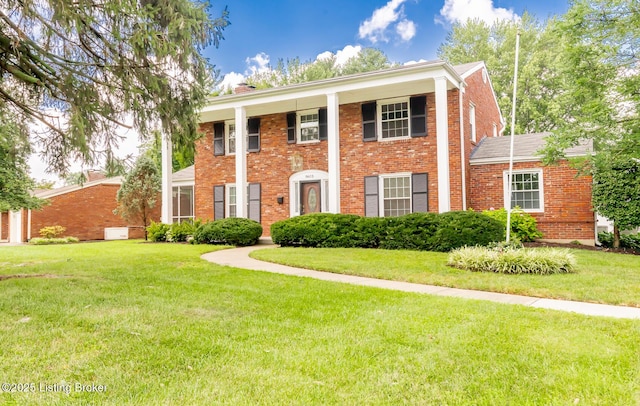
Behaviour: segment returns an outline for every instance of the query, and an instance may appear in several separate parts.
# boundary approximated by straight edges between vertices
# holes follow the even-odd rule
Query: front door
[[[312,213],[321,212],[321,200],[320,181],[313,182],[307,182],[301,183],[301,191],[300,195],[301,199],[300,206],[301,207],[300,214],[305,214]]]

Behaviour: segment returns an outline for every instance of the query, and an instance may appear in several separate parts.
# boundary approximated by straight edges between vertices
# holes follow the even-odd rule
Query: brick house
[[[577,169],[571,167],[567,160],[563,160],[554,165],[544,166],[536,153],[545,145],[545,138],[550,133],[517,135],[514,141],[512,192],[512,206],[519,206],[536,218],[539,230],[543,233],[544,239],[565,242],[577,241],[592,246],[595,242],[596,219],[591,206],[592,177],[588,176],[579,176]],[[510,141],[510,137],[484,138],[473,151],[470,159],[471,177],[470,206],[475,210],[483,210],[505,206],[507,195]],[[568,158],[588,155],[593,150],[590,143],[583,143],[564,152]]]
[[[39,236],[39,230],[47,226],[59,225],[66,228],[65,235],[77,237],[81,240],[96,240],[122,238],[144,238],[144,229],[137,224],[129,224],[113,211],[116,207],[116,196],[122,182],[122,177],[91,180],[81,185],[74,185],[48,190],[37,191],[34,196],[49,200],[49,204],[38,210],[22,210],[14,212],[2,213],[0,228],[0,240],[15,242],[23,242]],[[160,217],[160,204],[158,204],[152,214],[152,218],[158,221]]]
[[[262,223],[267,236],[272,223],[290,217],[313,212],[349,213],[367,216],[392,216],[415,212],[441,212],[500,206],[505,201],[495,193],[487,201],[477,179],[484,164],[470,165],[472,151],[482,139],[500,137],[503,127],[503,121],[492,86],[483,62],[453,66],[443,61],[432,61],[377,71],[264,90],[255,90],[248,87],[237,89],[235,94],[211,98],[200,114],[200,129],[205,135],[197,141],[194,180],[194,212],[196,219],[216,219],[235,216],[252,218]],[[573,228],[558,228],[550,223],[544,227],[550,238],[560,238],[565,231],[573,233]],[[169,194],[163,194],[163,219],[170,218],[171,199]],[[593,240],[594,236],[586,233],[566,238]],[[490,171],[502,174],[501,167],[488,165]],[[559,218],[555,213],[548,213],[548,220]],[[556,206],[545,205],[545,215]],[[243,185],[244,193],[237,193],[238,185]],[[545,175],[545,183],[555,175]],[[167,160],[168,148],[162,159]]]

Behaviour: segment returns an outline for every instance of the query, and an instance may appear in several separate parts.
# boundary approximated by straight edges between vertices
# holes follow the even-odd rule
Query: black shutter
[[[365,196],[365,217],[379,217],[379,183],[378,176],[368,176],[364,178],[364,184],[365,188],[364,192]]]
[[[423,137],[427,135],[426,96],[419,96],[410,98],[411,129],[411,137]]]
[[[323,109],[319,109],[318,113],[319,117],[319,140],[326,140],[328,135],[327,132],[327,109],[325,108],[321,108]]]
[[[214,156],[218,156],[225,155],[225,141],[224,136],[225,130],[225,126],[224,122],[218,122],[213,124],[214,130]]]
[[[256,152],[260,151],[260,118],[249,118],[248,121],[248,145],[247,150],[250,152]]]
[[[218,185],[213,187],[214,207],[214,220],[216,220],[224,218],[225,206],[225,185]]]
[[[376,126],[376,117],[377,113],[376,102],[362,104],[362,111],[363,133],[363,141],[377,141]]]
[[[260,222],[261,220],[261,183],[253,183],[248,185],[248,218]]]
[[[411,175],[412,183],[412,212],[428,212],[428,177],[427,173],[417,173]]]
[[[295,112],[291,112],[287,114],[287,139],[288,143],[296,143],[296,114]]]

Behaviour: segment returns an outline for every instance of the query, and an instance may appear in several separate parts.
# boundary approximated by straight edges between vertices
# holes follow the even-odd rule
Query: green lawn
[[[0,275],[45,274],[49,277],[0,279],[0,375],[5,383],[35,383],[36,393],[1,393],[0,404],[39,404],[246,405],[315,404],[356,405],[369,404],[542,405],[637,405],[640,401],[640,321],[601,318],[487,302],[404,293],[217,266],[201,260],[199,255],[214,248],[205,246],[149,244],[128,241],[55,246],[0,247]],[[106,385],[105,393],[75,392],[75,383]],[[40,385],[72,385],[70,393],[40,391]]]
[[[250,255],[254,258],[294,266],[332,272],[442,286],[525,295],[537,297],[553,298],[640,307],[640,256],[609,253],[575,249],[571,251],[577,259],[576,273],[570,274],[544,275],[511,275],[488,273],[476,273],[447,267],[447,253],[361,249],[330,249],[280,248],[255,251]]]

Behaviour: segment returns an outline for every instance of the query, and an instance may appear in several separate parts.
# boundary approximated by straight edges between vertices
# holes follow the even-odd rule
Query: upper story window
[[[531,170],[514,171],[512,179],[511,208],[519,207],[525,211],[534,212],[540,212],[544,211],[544,201],[543,192],[542,171],[539,169],[533,169]],[[508,173],[506,170],[504,174],[505,180],[505,204],[508,196],[507,184],[508,186]]]
[[[224,122],[217,122],[213,123],[214,134],[213,135],[213,148],[215,156],[228,155],[236,154],[236,123],[232,119]],[[246,125],[245,140],[248,152],[258,152],[260,149],[260,118],[249,118]]]
[[[476,111],[475,106],[472,102],[469,107],[469,115],[470,131],[470,135],[471,141],[475,142],[477,141],[476,126]]]
[[[380,135],[381,139],[387,139],[408,137],[410,133],[409,106],[409,99],[402,99],[390,103],[386,102],[382,102],[379,104],[380,130]]]
[[[236,144],[236,138],[235,136],[236,132],[235,121],[229,121],[225,123],[225,138],[226,150],[227,154],[235,154]]]
[[[424,96],[418,96],[387,100],[383,100],[365,103],[361,104],[362,118],[363,141],[376,141],[402,139],[413,137],[425,137],[427,134],[427,98]]]
[[[298,113],[299,130],[298,133],[298,142],[302,143],[319,141],[319,115],[318,110],[306,110]]]

